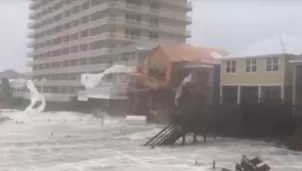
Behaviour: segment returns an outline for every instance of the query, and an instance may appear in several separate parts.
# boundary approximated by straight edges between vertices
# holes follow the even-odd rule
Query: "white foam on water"
[[[103,79],[106,75],[114,73],[125,73],[132,72],[133,70],[133,68],[130,68],[123,65],[113,65],[113,66],[107,69],[103,72],[97,74],[93,74],[87,73],[81,75],[81,84],[85,86],[84,87],[88,89],[91,88],[95,88]]]
[[[27,81],[26,85],[30,92],[30,99],[31,101],[29,105],[24,111],[27,112],[40,112],[44,111],[46,106],[46,102],[45,97],[41,94],[39,93],[32,80],[27,80]],[[38,103],[36,102],[41,102],[41,103],[38,107],[34,108],[34,106]]]

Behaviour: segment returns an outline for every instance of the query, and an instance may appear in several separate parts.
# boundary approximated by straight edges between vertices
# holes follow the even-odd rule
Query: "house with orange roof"
[[[182,44],[168,44],[166,45],[160,45],[151,52],[148,56],[145,62],[145,65],[143,71],[143,75],[156,79],[159,85],[177,87],[181,82],[193,69],[200,68],[211,68],[215,65],[220,65],[220,57],[228,55],[227,50],[219,49],[202,47],[198,47],[190,45]],[[194,72],[193,78],[197,78],[202,75],[198,72]],[[151,87],[154,84],[150,83]],[[159,88],[158,86],[153,88]],[[148,84],[148,81],[145,83]]]
[[[212,91],[209,91],[209,88],[219,91],[220,58],[229,54],[227,51],[223,49],[210,48],[204,47],[199,47],[191,45],[183,44],[162,44],[158,46],[151,52],[147,56],[143,70],[139,73],[132,73],[132,77],[133,76],[150,91],[152,91],[152,95],[156,94],[156,92],[160,92],[158,94],[157,103],[159,100],[166,101],[173,101],[174,95],[176,90],[180,85],[184,79],[190,74],[192,75],[192,79],[199,87],[198,89],[212,95]],[[213,81],[216,80],[216,87],[213,87]],[[219,100],[219,92],[217,96]],[[215,74],[216,79],[214,79],[213,80]],[[164,99],[168,97],[171,99]],[[218,69],[215,73],[214,71]]]

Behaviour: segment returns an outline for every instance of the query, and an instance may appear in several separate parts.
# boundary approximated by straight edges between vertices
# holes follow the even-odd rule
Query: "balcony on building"
[[[37,23],[34,22],[29,22],[28,25],[29,30],[30,29],[34,29],[35,28],[35,24]]]
[[[38,1],[32,1],[29,6],[30,11],[31,10],[35,10],[38,6]]]
[[[32,31],[28,33],[28,37],[30,38],[34,38],[35,37],[35,33],[36,32]]]
[[[27,43],[27,45],[29,48],[33,48],[34,46],[34,41],[31,41]]]
[[[34,56],[34,52],[28,52],[27,55],[27,57],[33,57]]]
[[[188,10],[188,11],[192,11],[193,7],[192,2],[188,2],[187,1],[186,6]]]
[[[28,67],[32,67],[33,65],[33,60],[28,59],[26,62],[26,66]]]

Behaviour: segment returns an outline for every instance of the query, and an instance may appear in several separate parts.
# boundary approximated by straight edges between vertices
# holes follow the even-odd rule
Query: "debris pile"
[[[266,164],[262,164],[262,159],[261,161],[258,157],[251,159],[249,159],[245,156],[243,156],[240,164],[236,163],[235,170],[236,171],[269,171],[270,169],[270,167]],[[233,171],[228,169],[227,169],[223,168],[222,171]]]

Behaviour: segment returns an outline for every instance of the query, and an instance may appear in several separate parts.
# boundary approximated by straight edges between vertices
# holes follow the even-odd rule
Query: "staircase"
[[[178,125],[172,124],[170,124],[159,132],[158,134],[151,138],[148,142],[143,145],[146,146],[150,146],[153,148],[157,146],[166,145],[171,145],[175,143],[179,138],[183,136],[183,132]]]

